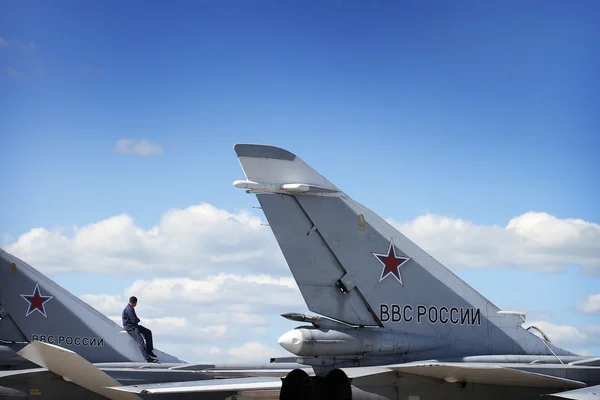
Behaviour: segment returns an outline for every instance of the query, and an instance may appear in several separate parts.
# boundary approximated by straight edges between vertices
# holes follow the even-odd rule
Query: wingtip
[[[289,151],[282,148],[270,145],[256,144],[234,144],[234,150],[238,158],[240,157],[266,158],[293,161],[297,156]]]

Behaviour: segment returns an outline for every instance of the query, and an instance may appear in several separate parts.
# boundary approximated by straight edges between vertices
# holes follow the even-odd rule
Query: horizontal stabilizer
[[[282,382],[280,378],[275,378],[253,377],[251,378],[235,378],[223,380],[210,380],[162,383],[156,384],[138,385],[109,387],[117,392],[122,392],[142,394],[169,394],[196,393],[205,392],[203,393],[230,392],[233,394],[244,391],[251,391],[280,390]]]
[[[73,351],[51,344],[34,341],[18,352],[20,356],[40,366],[45,368],[62,377],[65,381],[73,383],[90,391],[101,395],[113,400],[130,400],[139,399],[139,397],[131,393],[119,392],[107,389],[106,386],[119,386],[118,382]]]
[[[386,366],[390,369],[402,373],[410,374],[433,378],[441,379],[449,383],[462,382],[481,384],[526,387],[559,388],[579,388],[587,386],[583,382],[547,375],[541,374],[509,368],[497,365],[486,365],[471,363],[423,363],[421,362]]]
[[[600,385],[595,385],[597,386],[587,387],[584,388],[548,395],[551,396],[567,399],[576,400],[600,400]]]

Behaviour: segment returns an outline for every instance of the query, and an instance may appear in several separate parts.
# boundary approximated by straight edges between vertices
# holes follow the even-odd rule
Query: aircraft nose
[[[293,329],[283,334],[278,340],[278,344],[288,351],[295,355],[299,354],[302,348],[303,342],[303,336],[301,330]]]

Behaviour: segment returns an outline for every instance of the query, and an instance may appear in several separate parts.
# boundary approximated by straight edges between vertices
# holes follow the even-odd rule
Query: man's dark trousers
[[[133,327],[128,327],[124,329],[136,340],[145,359],[149,358],[148,352],[151,352],[153,349],[153,345],[152,332],[148,329],[140,325]]]

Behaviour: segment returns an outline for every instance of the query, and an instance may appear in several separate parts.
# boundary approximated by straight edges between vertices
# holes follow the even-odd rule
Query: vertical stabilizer
[[[292,153],[271,146],[238,144],[234,148],[247,180],[234,182],[235,187],[245,188],[256,195],[292,273],[310,310],[348,324],[358,326],[377,326],[394,331],[443,339],[459,353],[472,354],[515,354],[531,352],[551,354],[546,346],[534,335],[526,331],[514,317],[502,314],[499,308],[484,297],[375,213],[351,198]]]
[[[35,340],[59,346],[74,351],[90,362],[145,361],[135,341],[114,322],[66,290],[22,260],[0,249],[0,340],[7,342],[31,342]],[[176,362],[181,361],[162,352],[158,358],[166,362]]]

